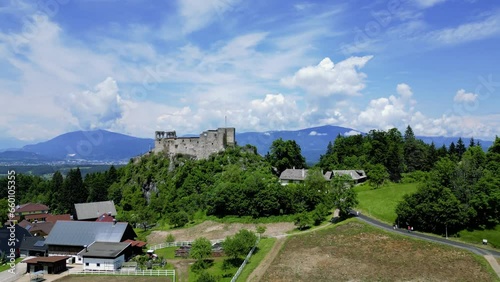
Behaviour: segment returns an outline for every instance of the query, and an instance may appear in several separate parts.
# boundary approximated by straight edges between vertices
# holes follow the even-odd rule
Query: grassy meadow
[[[417,189],[418,183],[406,183],[404,184],[390,183],[379,188],[375,189],[371,186],[367,184],[361,185],[354,188],[358,195],[359,204],[357,207],[360,211],[366,215],[373,217],[390,224],[394,223],[396,219],[395,209],[398,203],[402,200],[404,195],[414,193]]]

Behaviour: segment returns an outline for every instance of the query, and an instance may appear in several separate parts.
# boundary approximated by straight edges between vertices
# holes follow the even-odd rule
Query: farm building
[[[132,243],[126,242],[94,242],[77,254],[83,258],[83,270],[100,270],[113,271],[121,268],[124,263],[128,258],[131,251],[130,247]]]

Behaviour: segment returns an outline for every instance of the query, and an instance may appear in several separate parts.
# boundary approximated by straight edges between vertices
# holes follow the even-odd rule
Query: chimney
[[[113,219],[113,226],[116,225],[117,221],[116,219]]]
[[[112,214],[112,212],[108,212],[108,216],[111,216]]]
[[[85,252],[89,252],[88,251],[87,245],[84,245]]]

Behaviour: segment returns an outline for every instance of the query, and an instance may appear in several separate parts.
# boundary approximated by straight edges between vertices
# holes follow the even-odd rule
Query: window
[[[85,266],[89,266],[89,263],[85,263]]]
[[[99,267],[100,267],[100,263],[96,263],[96,266]]]

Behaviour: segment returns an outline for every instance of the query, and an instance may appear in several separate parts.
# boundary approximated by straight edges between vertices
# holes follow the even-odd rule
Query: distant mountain
[[[350,128],[328,125],[309,128],[293,131],[278,131],[256,132],[249,132],[236,134],[236,138],[238,145],[243,145],[250,144],[256,146],[259,153],[263,155],[267,153],[273,141],[279,138],[286,140],[295,140],[301,148],[302,154],[306,159],[307,163],[315,163],[319,161],[320,155],[325,153],[328,143],[334,140],[339,134],[341,135],[362,134],[358,131]]]
[[[154,140],[147,138],[138,138],[122,134],[101,130],[96,130],[92,131],[76,131],[60,135],[48,141],[32,145],[26,145],[21,150],[27,152],[31,152],[51,157],[57,159],[67,160],[108,161],[127,161],[131,158],[144,153],[154,146]]]
[[[103,130],[95,130],[93,131],[76,131],[63,134],[45,142],[25,146],[20,149],[0,152],[0,162],[45,163],[57,161],[120,162],[127,161],[131,158],[145,153],[154,146],[154,140],[149,138],[139,138]],[[256,146],[260,155],[266,155],[273,141],[279,138],[286,140],[295,140],[301,148],[303,156],[310,165],[319,161],[320,156],[325,153],[328,143],[334,140],[339,134],[345,136],[365,133],[349,128],[329,125],[321,126],[292,131],[247,132],[235,134],[238,145],[250,144]],[[438,137],[416,136],[427,144],[434,142],[438,149],[444,144],[448,147],[451,142],[457,143],[459,137]],[[491,146],[493,142],[476,139],[485,150]],[[466,147],[469,143],[469,138],[462,138]],[[200,136],[195,134],[189,134],[183,136]]]

